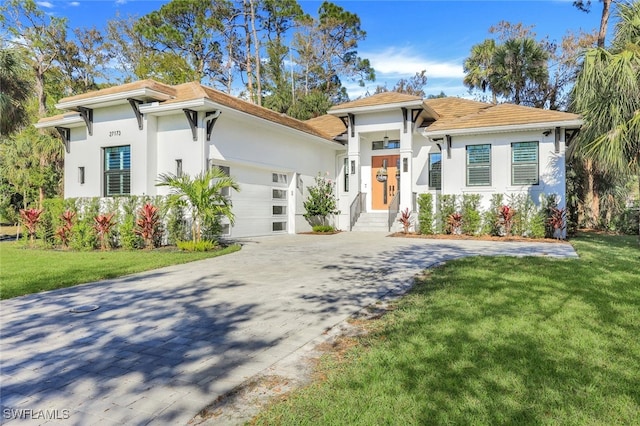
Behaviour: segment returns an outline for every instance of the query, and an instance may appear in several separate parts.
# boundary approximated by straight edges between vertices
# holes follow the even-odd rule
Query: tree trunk
[[[603,9],[601,19],[600,27],[598,37],[597,45],[600,49],[605,47],[605,40],[607,29],[608,22],[612,0],[603,0]]]
[[[43,205],[45,197],[45,191],[43,186],[40,186],[39,189],[39,196],[38,209],[43,209]]]
[[[595,174],[593,162],[592,160],[586,160],[585,167],[587,175],[587,183],[585,204],[589,211],[588,211],[586,219],[587,226],[594,229],[598,227],[600,213],[599,196],[595,187]]]
[[[46,105],[47,97],[45,89],[45,79],[44,72],[40,71],[40,67],[34,67],[35,77],[35,86],[38,102],[38,114],[40,118],[47,116],[47,110]]]
[[[251,27],[254,41],[254,45],[256,66],[256,101],[257,105],[261,106],[261,66],[260,49],[260,45],[256,29],[255,23],[256,19],[255,15],[254,0],[249,0],[251,17]]]
[[[255,98],[255,94],[253,82],[253,73],[251,49],[251,37],[249,27],[249,16],[248,5],[247,0],[245,0],[244,23],[243,27],[245,31],[245,53],[246,63],[247,83],[247,87],[249,94],[249,101],[254,102]]]
[[[226,66],[227,72],[226,92],[230,95],[232,91],[233,73],[233,48],[235,39],[235,35],[231,35],[228,42],[228,58]]]

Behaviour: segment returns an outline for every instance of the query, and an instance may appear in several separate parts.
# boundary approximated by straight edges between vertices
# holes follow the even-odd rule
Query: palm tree
[[[496,50],[496,44],[494,39],[488,39],[483,42],[472,47],[471,56],[465,59],[463,64],[463,68],[465,75],[463,82],[470,89],[481,89],[484,93],[489,88],[492,93],[492,103],[497,104],[497,95],[490,81],[490,76],[493,75],[493,60]]]
[[[0,50],[0,95],[0,135],[5,136],[17,130],[27,123],[28,117],[26,107],[26,102],[29,98],[31,94],[32,86],[27,76],[27,70],[25,64],[21,62],[15,50]]]
[[[640,2],[618,4],[617,14],[619,18],[613,44],[609,50],[599,47],[587,50],[572,92],[572,109],[583,117],[585,123],[573,148],[572,155],[581,156],[598,164],[600,168],[628,176],[640,173]]]
[[[547,62],[549,58],[549,53],[533,39],[529,38],[509,39],[497,48],[493,59],[492,72],[489,79],[495,92],[511,99],[514,103],[519,105],[525,101],[524,96],[527,87],[545,85],[548,81],[548,73]]]
[[[218,167],[213,167],[205,173],[200,173],[192,178],[187,174],[179,176],[170,173],[160,174],[158,186],[167,186],[171,188],[171,199],[172,203],[186,202],[191,210],[193,243],[197,243],[201,241],[204,228],[218,222],[221,217],[227,217],[232,225],[235,217],[232,211],[232,204],[230,198],[224,195],[224,189],[229,187],[239,192],[239,186],[232,178],[228,176]]]

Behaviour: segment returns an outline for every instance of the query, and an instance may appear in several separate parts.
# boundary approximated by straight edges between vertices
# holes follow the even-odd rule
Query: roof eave
[[[66,127],[71,128],[84,126],[85,123],[80,114],[73,114],[75,115],[65,116],[59,119],[47,120],[42,120],[34,124],[34,127],[39,129],[43,128],[62,127]]]
[[[55,105],[57,109],[66,110],[73,110],[79,107],[95,106],[99,105],[125,103],[129,98],[138,99],[152,99],[158,101],[165,101],[170,99],[173,97],[166,93],[145,87],[128,91],[79,99],[61,102]]]
[[[400,108],[423,108],[423,100],[413,100],[415,101],[410,101],[390,103],[377,105],[357,107],[348,108],[332,109],[327,112],[329,114],[339,116],[350,113],[368,113],[385,111],[392,110]]]
[[[219,110],[228,113],[234,113],[249,116],[255,119],[261,120],[272,125],[279,126],[289,131],[301,133],[308,137],[311,137],[330,145],[339,148],[342,146],[339,142],[329,139],[298,129],[261,117],[244,112],[239,110],[210,100],[205,98],[200,98],[181,102],[174,102],[167,104],[154,103],[148,104],[144,104],[140,106],[140,112],[144,114],[160,116],[174,114],[185,109],[189,109],[197,111],[206,111]]]
[[[573,119],[575,120],[570,120],[512,125],[477,127],[458,129],[445,129],[432,131],[428,131],[428,128],[421,132],[423,136],[428,138],[441,137],[445,136],[445,135],[456,136],[475,134],[500,133],[518,131],[525,131],[538,130],[550,128],[561,127],[569,129],[579,128],[583,125],[583,121],[580,119]]]
[[[140,105],[139,109],[142,114],[155,115],[168,115],[185,109],[189,109],[197,111],[206,111],[218,109],[219,105],[206,98],[197,98],[178,102],[164,103],[154,102]]]

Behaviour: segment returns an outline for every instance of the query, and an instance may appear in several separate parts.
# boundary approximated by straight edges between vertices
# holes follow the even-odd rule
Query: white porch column
[[[400,194],[399,207],[401,211],[408,208],[411,212],[412,208],[413,193],[412,170],[413,144],[412,130],[412,124],[410,120],[406,124],[406,132],[401,129],[400,134]]]

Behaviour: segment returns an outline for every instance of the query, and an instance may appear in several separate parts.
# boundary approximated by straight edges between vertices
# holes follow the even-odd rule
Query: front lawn
[[[117,277],[137,272],[204,259],[234,252],[241,248],[236,244],[218,251],[202,252],[186,252],[170,249],[125,251],[125,250],[83,252],[54,250],[26,249],[19,243],[3,241],[0,245],[0,298],[5,299],[32,293]]]
[[[572,241],[581,256],[576,260],[557,260],[546,258],[475,257],[453,261],[426,274],[411,293],[397,303],[397,309],[370,325],[371,333],[359,338],[355,347],[344,352],[324,356],[318,368],[318,381],[274,405],[254,419],[255,424],[398,424],[637,424],[640,415],[640,251],[636,238],[586,234]]]

